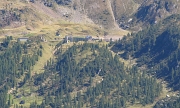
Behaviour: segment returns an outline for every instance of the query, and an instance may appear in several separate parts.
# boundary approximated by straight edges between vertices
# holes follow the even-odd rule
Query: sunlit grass
[[[44,42],[46,43],[42,43],[43,48],[42,53],[42,57],[39,57],[39,59],[36,64],[33,68],[32,73],[37,73],[38,74],[43,72],[44,70],[44,65],[48,62],[46,61],[53,57],[53,53],[52,55],[53,50],[53,46],[48,45],[48,43]]]

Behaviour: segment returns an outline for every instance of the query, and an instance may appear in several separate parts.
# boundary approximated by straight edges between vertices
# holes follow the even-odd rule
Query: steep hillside
[[[156,73],[157,77],[161,77],[165,78],[165,80],[169,81],[170,85],[179,90],[179,82],[178,84],[179,76],[177,72],[176,75],[174,71],[178,70],[179,62],[179,55],[178,57],[179,51],[179,23],[180,19],[179,15],[172,15],[161,22],[153,26],[139,32],[140,33],[130,35],[117,43],[116,43],[114,47],[113,46],[114,51],[119,50],[125,50],[126,51],[122,54],[124,58],[129,59],[129,55],[135,58],[138,58],[137,62],[139,63],[139,67],[145,65],[149,68],[154,68],[151,71]]]
[[[50,22],[50,20],[43,18],[39,16],[45,15],[54,20],[61,19],[77,23],[96,24],[101,27],[107,28],[116,29],[120,27],[124,29],[144,27],[150,24],[154,24],[167,17],[173,14],[178,14],[179,12],[179,5],[180,5],[179,1],[173,0],[146,0],[148,1],[140,0],[86,0],[18,0],[14,1],[10,1],[4,2],[1,4],[3,8],[2,8],[1,12],[2,16],[0,21],[2,22],[1,26],[5,26],[10,24],[10,22],[15,22],[19,21],[22,22],[15,25],[22,25],[27,19],[23,21],[21,21],[21,14],[29,17],[33,17],[30,19],[36,20],[36,17],[41,18],[38,20],[44,20],[44,22]],[[19,4],[19,6],[16,5]]]
[[[53,2],[51,1],[44,1],[45,3],[45,5],[50,3],[52,2],[52,4],[51,6],[47,5],[50,7],[51,7],[55,8],[57,11],[61,11],[62,6],[66,8],[63,9],[65,9],[63,13],[67,19],[77,22],[79,18],[80,20],[81,18],[81,22],[85,20],[86,19],[90,19],[93,23],[97,24],[102,27],[109,28],[118,28],[118,26],[115,20],[114,14],[112,10],[111,3],[111,1],[107,0],[102,1],[98,0],[99,1],[93,0],[79,0],[73,1],[69,0],[69,1],[56,0]]]
[[[125,67],[123,63],[119,61],[119,57],[116,55],[112,55],[107,46],[102,42],[98,42],[94,43],[90,42],[85,42],[76,43],[72,46],[66,47],[64,49],[64,45],[69,45],[66,43],[62,43],[62,41],[59,45],[60,49],[55,52],[54,60],[53,58],[47,61],[44,72],[39,74],[33,75],[23,86],[19,87],[10,94],[12,98],[8,98],[9,101],[15,103],[9,103],[13,106],[16,105],[21,106],[34,108],[45,107],[55,108],[60,107],[76,107],[80,108],[87,107],[110,108],[119,107],[127,107],[136,104],[146,105],[154,102],[156,98],[160,95],[162,88],[160,83],[157,83],[156,79],[146,75],[145,72],[139,71],[137,67]],[[23,105],[20,101],[24,101]],[[35,100],[28,100],[33,98]]]
[[[15,89],[17,86],[21,87],[31,76],[31,71],[30,73],[31,68],[35,65],[38,60],[41,55],[42,57],[42,49],[38,46],[41,45],[37,43],[38,39],[34,38],[31,38],[31,40],[37,40],[35,41],[28,41],[28,42],[23,44],[19,42],[16,42],[16,40],[14,40],[12,36],[11,37],[7,37],[1,42],[0,47],[1,51],[0,52],[0,56],[1,60],[0,62],[1,66],[0,71],[0,103],[2,108],[9,108],[12,101],[8,101],[7,102],[8,94],[12,93],[13,88]],[[12,97],[9,95],[10,97],[8,98]],[[12,89],[10,89],[11,87]]]
[[[21,35],[35,33],[40,34],[39,32],[45,31],[47,31],[43,29],[46,28],[52,29],[48,32],[56,32],[59,28],[59,30],[66,29],[67,32],[62,31],[62,35],[67,35],[77,31],[79,36],[81,34],[85,35],[102,36],[113,33],[113,35],[118,35],[122,36],[126,34],[127,32],[120,29],[119,29],[114,17],[110,1],[105,2],[101,2],[99,1],[96,5],[96,2],[92,1],[87,2],[83,1],[79,1],[73,2],[73,6],[71,6],[71,4],[64,5],[66,4],[58,4],[54,1],[43,1],[35,0],[37,1],[29,0],[31,1],[25,0],[11,0],[7,1],[3,1],[0,5],[1,16],[0,19],[1,27],[0,31],[0,35]],[[56,26],[62,24],[62,25],[66,25],[65,27],[61,26],[61,27]],[[96,7],[92,7],[94,2]],[[75,26],[70,26],[73,24]],[[73,35],[77,35],[77,34],[71,34]],[[70,25],[67,24],[70,23]],[[91,33],[88,32],[91,31]],[[76,31],[74,30],[77,29]]]
[[[155,105],[155,108],[178,105],[178,93],[180,86],[180,70],[179,66],[180,54],[180,14],[174,14],[179,12],[178,6],[180,5],[178,0],[86,0],[2,0],[0,6],[0,65],[0,107],[7,108],[30,108],[66,108],[73,107],[78,108],[93,107],[102,108],[147,107]],[[129,33],[119,28],[120,25],[123,29],[136,30],[141,30],[137,33]],[[172,87],[174,91],[169,96],[166,86],[166,81],[168,87]],[[18,41],[20,37],[26,37],[27,41],[22,42]],[[160,99],[166,97],[163,101]],[[111,41],[108,44],[107,40]],[[176,97],[171,99],[171,96]]]
[[[102,27],[106,28],[117,29],[119,25],[119,23],[125,20],[137,10],[139,5],[137,4],[140,3],[132,0],[128,0],[128,2],[124,0],[119,1],[117,0],[101,0],[103,1],[97,0],[99,1],[91,0],[45,0],[16,0],[15,2],[21,1],[21,3],[26,3],[24,4],[34,7],[31,5],[34,5],[37,10],[44,11],[45,14],[50,14],[51,17],[54,17],[63,19],[75,22],[76,23],[94,23]]]
[[[72,14],[72,11],[76,12],[80,12],[83,15],[88,16],[86,17],[90,19],[95,23],[101,25],[102,27],[109,28],[120,26],[122,29],[135,28],[132,30],[138,30],[137,28],[146,26],[150,24],[154,24],[167,17],[173,14],[178,14],[179,12],[179,5],[180,5],[179,1],[175,0],[146,0],[148,1],[140,0],[105,0],[99,1],[101,0],[96,1],[92,0],[75,0],[77,1],[71,0],[60,0],[48,1],[50,2],[43,0],[45,1],[45,5],[50,7],[54,7],[58,6],[56,5],[65,7],[71,9],[70,13]],[[51,4],[52,5],[47,5],[47,4]]]
[[[148,70],[150,74],[164,80],[168,82],[168,86],[173,88],[174,91],[178,91],[180,90],[179,65],[180,56],[179,55],[180,50],[179,45],[180,47],[179,41],[180,37],[180,26],[179,24],[180,20],[180,16],[179,14],[177,15],[173,15],[167,18],[161,22],[145,29],[141,31],[136,34],[130,34],[115,44],[112,48],[114,51],[121,52],[120,55],[123,58],[131,60],[132,58],[137,59],[138,66],[143,70]],[[174,93],[175,98],[168,98],[164,99],[167,101],[161,101],[155,106],[158,108],[164,106],[161,104],[167,105],[168,101],[173,107],[176,107],[172,105],[172,103],[176,104],[175,100],[180,96],[175,94]]]
[[[46,14],[45,14],[38,9],[33,7],[32,4],[29,4],[25,2],[20,2],[19,0],[13,1],[14,0],[10,1],[10,0],[8,1],[2,1],[2,3],[0,5],[1,16],[0,17],[0,35],[1,37],[5,35],[22,36],[29,34],[32,32],[37,32],[38,29],[42,29],[43,28],[42,25],[45,26],[50,24],[55,23],[55,20],[51,18],[51,17]]]
[[[154,24],[157,23],[162,20],[168,16],[172,15],[173,14],[179,14],[179,10],[180,2],[177,0],[148,0],[146,1],[141,3],[141,4],[137,11],[134,13],[133,17],[132,22],[127,23],[128,25],[133,27],[134,26],[138,26],[135,24],[146,26],[150,24]]]

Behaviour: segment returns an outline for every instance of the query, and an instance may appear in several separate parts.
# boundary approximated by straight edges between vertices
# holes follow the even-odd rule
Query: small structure
[[[69,13],[68,12],[64,12],[66,13],[63,13],[63,16],[67,18],[69,17]]]
[[[86,35],[85,40],[88,41],[92,40],[92,36],[87,36]]]
[[[18,38],[18,41],[25,42],[30,38],[27,37],[21,37],[23,38]]]
[[[73,42],[86,41],[84,37],[73,37]]]
[[[41,41],[46,42],[47,42],[47,41],[44,36],[40,36]]]
[[[73,38],[72,35],[69,35],[65,36],[65,39],[66,43],[71,42],[73,42]]]

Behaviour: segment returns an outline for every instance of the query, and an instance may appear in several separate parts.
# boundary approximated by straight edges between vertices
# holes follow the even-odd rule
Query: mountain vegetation
[[[37,60],[38,62],[38,57],[42,55],[41,49],[37,46],[39,45],[33,46],[31,45],[34,43],[30,42],[22,44],[19,42],[13,42],[12,39],[13,39],[12,36],[10,37],[6,37],[8,38],[4,39],[3,43],[1,43],[1,52],[0,56],[1,60],[0,65],[1,63],[0,74],[0,96],[1,94],[0,101],[0,106],[4,108],[8,108],[13,102],[10,95],[9,96],[6,94],[9,94],[12,88],[18,89],[17,88],[22,86],[31,76],[31,69],[35,64]],[[19,82],[18,79],[21,79]]]
[[[128,107],[132,108],[137,107],[147,108],[151,107],[158,108],[179,108],[180,68],[180,50],[179,46],[180,30],[179,0],[85,0],[7,0],[1,1],[0,8],[0,107],[5,108],[83,108],[87,107],[98,108],[124,108]]]
[[[31,103],[30,108],[43,108],[48,106],[53,108],[62,107],[75,107],[79,108],[84,107],[101,107],[105,108],[124,107],[138,103],[145,105],[154,102],[155,98],[159,96],[162,89],[161,84],[157,83],[156,79],[152,78],[151,76],[147,76],[144,72],[139,71],[137,67],[125,67],[119,60],[118,55],[113,56],[111,52],[107,48],[109,47],[99,44],[86,43],[78,45],[76,44],[69,48],[63,53],[61,49],[57,50],[56,55],[56,60],[50,59],[45,66],[45,69],[44,73],[33,76],[29,80],[31,83],[32,88],[30,93],[36,92],[39,96],[43,96],[42,104],[39,105],[35,102]],[[87,52],[86,56],[79,58],[78,56],[83,54],[83,53]],[[39,88],[35,91],[33,91],[33,87]]]
[[[161,22],[152,26],[148,27],[145,29],[141,31],[136,34],[129,34],[121,40],[117,41],[113,47],[111,49],[117,52],[123,52],[120,54],[123,58],[128,59],[136,58],[138,63],[137,65],[143,68],[146,68],[150,74],[154,75],[158,78],[160,78],[168,82],[169,87],[172,87],[175,91],[179,90],[179,61],[179,35],[180,37],[179,30],[179,23],[178,25],[179,19],[179,14],[177,15],[173,15],[169,17],[168,17]],[[174,104],[178,105],[176,103],[176,102]],[[173,104],[173,102],[170,103]]]

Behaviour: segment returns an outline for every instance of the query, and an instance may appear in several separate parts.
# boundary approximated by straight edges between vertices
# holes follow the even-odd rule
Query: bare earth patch
[[[112,39],[112,41],[115,41],[123,38],[123,36],[115,35],[106,35],[108,36],[104,36],[104,40],[108,40]]]

